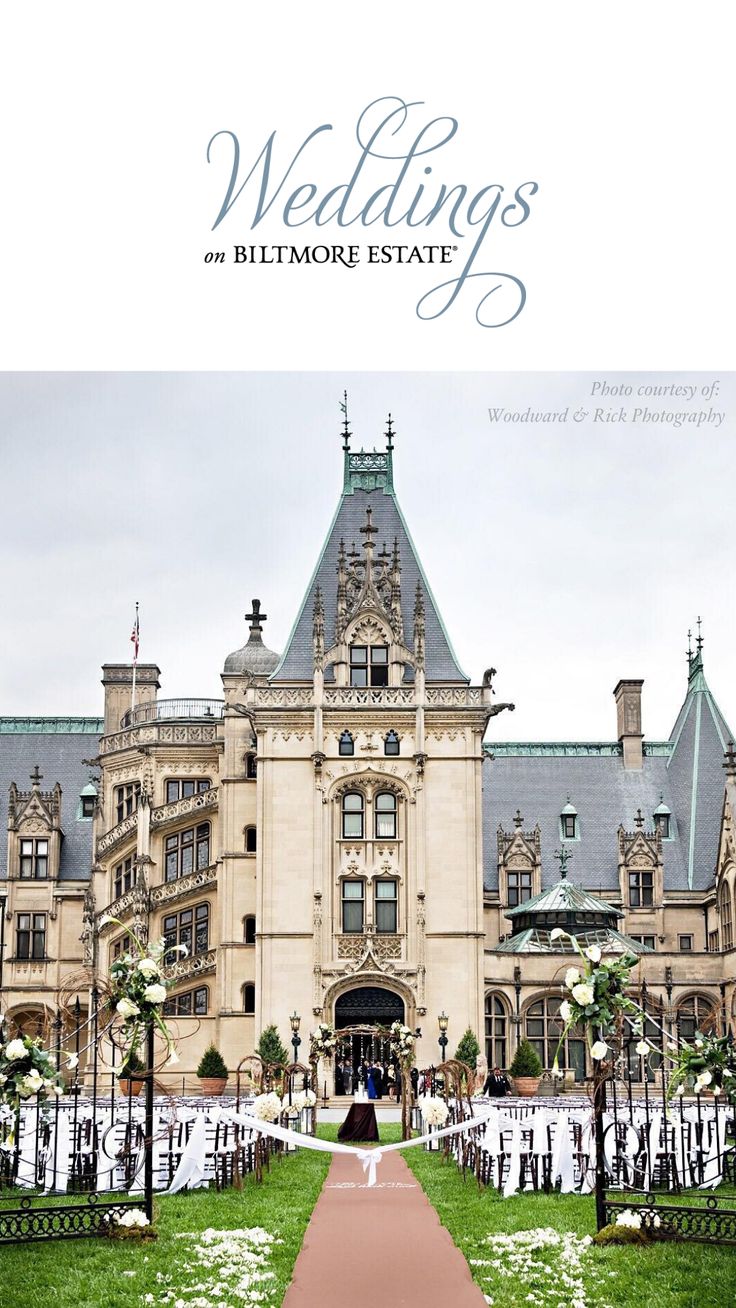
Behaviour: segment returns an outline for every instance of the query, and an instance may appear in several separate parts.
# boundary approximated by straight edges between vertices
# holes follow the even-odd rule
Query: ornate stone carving
[[[150,892],[150,902],[152,907],[171,902],[208,889],[217,883],[217,868],[215,864],[207,868],[199,870],[177,880],[163,883],[152,888]]]
[[[130,749],[141,749],[145,746],[152,746],[168,744],[179,745],[199,745],[215,743],[217,739],[217,727],[216,723],[208,724],[183,723],[172,725],[165,722],[153,722],[124,730],[103,738],[101,745],[101,755],[108,755]]]
[[[428,706],[457,707],[467,707],[480,706],[482,702],[482,690],[477,687],[469,687],[465,686],[451,687],[429,687],[426,691],[426,699]]]
[[[98,839],[96,850],[98,859],[102,858],[124,842],[129,839],[132,833],[137,831],[138,816],[136,810]]]
[[[216,950],[210,950],[204,953],[193,955],[176,961],[162,970],[165,979],[177,982],[196,978],[216,971]]]
[[[296,687],[296,688],[268,686],[255,688],[255,702],[257,707],[268,708],[290,708],[311,707],[313,703],[313,687]]]
[[[381,935],[370,932],[361,934],[337,936],[337,958],[357,960],[362,963],[370,954],[380,967],[388,960],[402,959],[402,939],[400,935]]]
[[[383,707],[400,706],[413,707],[415,703],[415,692],[413,687],[339,687],[326,687],[324,693],[324,708],[351,708],[363,706],[372,706]]]
[[[85,967],[96,968],[96,924],[95,897],[91,885],[88,885],[85,891],[83,903],[83,927],[80,939],[83,945],[83,960]]]

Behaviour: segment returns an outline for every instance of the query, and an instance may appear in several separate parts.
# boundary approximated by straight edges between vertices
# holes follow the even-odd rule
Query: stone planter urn
[[[518,1076],[513,1078],[514,1087],[518,1096],[523,1097],[533,1097],[537,1093],[541,1078],[540,1077]]]
[[[125,1098],[138,1096],[144,1084],[144,1080],[134,1077],[128,1078],[124,1077],[120,1077],[118,1081],[119,1094]]]
[[[227,1077],[199,1077],[201,1093],[206,1096],[218,1096],[223,1093],[227,1082]]]

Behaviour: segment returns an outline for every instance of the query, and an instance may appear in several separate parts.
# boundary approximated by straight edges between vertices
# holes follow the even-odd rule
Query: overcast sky
[[[707,680],[727,719],[735,724],[733,550],[734,375],[723,377],[713,400],[636,397],[641,383],[709,383],[705,374],[611,374],[608,383],[629,381],[635,393],[625,400],[590,396],[595,374],[241,373],[0,374],[3,652],[0,667],[0,715],[102,714],[101,663],[128,660],[135,601],[140,600],[141,660],[160,664],[163,696],[220,696],[223,658],[246,639],[245,613],[256,595],[268,615],[265,642],[282,651],[341,492],[340,396],[347,387],[354,447],[383,448],[386,413],[392,410],[396,428],[394,485],[461,666],[476,684],[487,666],[497,667],[496,693],[518,707],[494,719],[489,736],[498,739],[614,739],[614,686],[620,677],[644,677],[643,727],[650,740],[667,737],[685,693],[687,629],[702,614]],[[590,421],[596,406],[616,413],[620,403],[687,413],[712,408],[727,414],[720,428]],[[527,409],[569,410],[567,423],[497,425],[490,422],[488,408]],[[577,424],[571,416],[582,407],[589,416]]]

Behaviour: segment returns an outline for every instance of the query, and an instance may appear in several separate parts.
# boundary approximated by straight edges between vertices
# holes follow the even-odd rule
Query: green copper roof
[[[561,937],[552,942],[550,938],[550,931],[533,928],[528,928],[497,945],[493,952],[514,953],[553,953],[574,955],[578,952],[569,937]],[[587,931],[576,933],[576,940],[582,949],[594,943],[600,947],[603,953],[619,953],[630,952],[638,955],[655,952],[648,946],[643,945],[611,927],[605,928],[593,928]]]
[[[0,717],[0,734],[80,734],[101,735],[105,719],[83,717]]]
[[[510,919],[520,916],[542,914],[546,913],[603,914],[623,917],[622,912],[602,899],[594,897],[580,887],[575,885],[566,878],[562,878],[551,887],[529,900],[513,908],[505,910],[504,916]]]
[[[621,744],[617,742],[497,742],[486,741],[483,746],[484,752],[497,758],[512,757],[563,757],[578,756],[621,757],[623,752]],[[662,756],[669,757],[672,751],[671,742],[644,741],[644,756]]]

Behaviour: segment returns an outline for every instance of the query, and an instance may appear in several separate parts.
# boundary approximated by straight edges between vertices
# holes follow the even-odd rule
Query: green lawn
[[[528,1257],[518,1256],[520,1271],[512,1277],[502,1274],[512,1266],[513,1253],[488,1245],[488,1236],[547,1228],[581,1237],[596,1232],[593,1197],[534,1194],[503,1199],[493,1190],[479,1190],[473,1177],[464,1180],[454,1164],[442,1162],[441,1156],[418,1149],[408,1150],[403,1156],[469,1263],[475,1280],[487,1296],[504,1308],[530,1308],[530,1304],[567,1308],[574,1300],[572,1288],[561,1282],[559,1250],[543,1249]],[[591,1246],[579,1258],[585,1303],[591,1307],[640,1308],[649,1303],[659,1308],[728,1308],[736,1302],[736,1248],[713,1248],[693,1243],[654,1243],[647,1247]],[[555,1269],[554,1276],[543,1270],[545,1266]],[[487,1265],[495,1260],[501,1267]]]
[[[0,1308],[139,1308],[143,1305],[196,1308],[215,1302],[224,1305],[258,1304],[260,1308],[279,1308],[312,1210],[329,1165],[329,1155],[305,1151],[274,1163],[261,1186],[248,1177],[241,1191],[198,1191],[158,1200],[157,1242],[86,1239],[0,1248]],[[530,1195],[501,1200],[493,1190],[480,1191],[472,1177],[464,1181],[454,1165],[416,1147],[403,1155],[467,1260],[478,1285],[498,1308],[640,1308],[650,1302],[658,1308],[728,1308],[736,1302],[736,1250],[689,1244],[655,1244],[646,1248],[581,1248],[575,1239],[594,1232],[594,1203],[589,1197]],[[267,1246],[261,1270],[274,1275],[251,1286],[259,1298],[233,1293],[252,1246],[246,1242],[230,1247],[217,1240],[204,1249],[201,1235],[208,1227],[218,1232],[261,1228],[280,1241]],[[566,1246],[535,1249],[493,1248],[487,1239],[541,1228],[568,1235]],[[399,1126],[391,1124],[380,1130],[385,1143],[399,1139]],[[336,1139],[337,1126],[324,1124],[318,1133],[324,1138]],[[384,1294],[378,1294],[388,1308],[394,1308]]]

